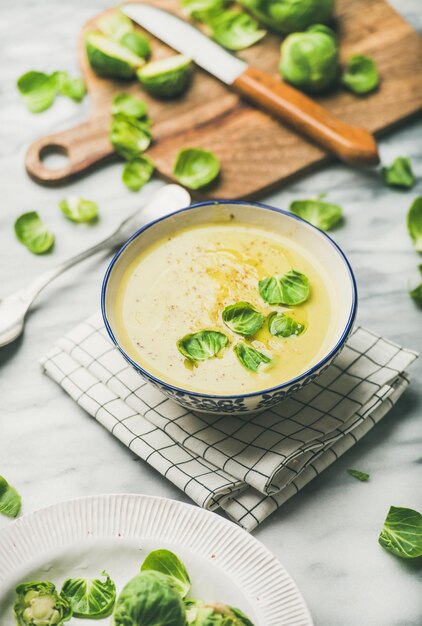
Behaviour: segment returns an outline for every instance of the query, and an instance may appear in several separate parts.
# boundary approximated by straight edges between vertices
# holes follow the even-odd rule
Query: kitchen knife
[[[193,59],[195,63],[232,88],[241,95],[275,115],[348,164],[363,166],[377,165],[380,161],[377,146],[372,134],[362,128],[349,125],[334,116],[326,109],[299,91],[275,77],[250,66],[218,45],[190,24],[170,13],[151,5],[138,3],[129,3],[120,7],[124,13],[143,28],[177,51]]]

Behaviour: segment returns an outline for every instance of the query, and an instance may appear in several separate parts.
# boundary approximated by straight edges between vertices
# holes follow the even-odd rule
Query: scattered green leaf
[[[98,20],[98,27],[102,33],[108,37],[117,41],[120,41],[123,36],[134,31],[134,29],[131,19],[118,9],[116,9]]]
[[[397,157],[390,166],[381,168],[384,181],[388,186],[408,189],[414,186],[415,182],[415,178],[412,169],[410,160],[405,157]]]
[[[17,622],[19,626],[60,626],[71,618],[72,612],[69,602],[58,594],[54,584],[48,581],[33,581],[19,584],[16,588],[17,597],[14,606],[14,610]]]
[[[116,598],[116,588],[114,583],[106,572],[102,572],[101,575],[105,580],[80,578],[76,579],[67,579],[63,584],[61,592],[61,596],[67,600],[71,606],[73,616],[78,618],[95,619],[101,619],[109,616],[113,609]]]
[[[351,476],[362,482],[364,482],[368,481],[370,477],[368,473],[360,472],[362,471],[351,469],[347,469],[347,473]]]
[[[269,304],[276,305],[295,305],[303,303],[308,299],[310,291],[309,280],[304,274],[294,270],[290,270],[281,277],[270,277],[260,280],[258,286],[260,294],[263,300]]]
[[[261,365],[270,363],[273,360],[265,354],[250,346],[244,343],[240,342],[234,346],[234,351],[237,357],[240,362],[245,368],[257,373]]]
[[[341,79],[342,84],[348,89],[354,93],[360,95],[366,94],[376,89],[379,84],[379,77],[377,68],[375,62],[370,57],[360,54],[356,54],[351,56],[348,60]]]
[[[151,570],[160,572],[170,577],[177,588],[182,598],[186,597],[190,590],[191,584],[189,576],[185,566],[176,554],[168,550],[160,549],[149,553],[142,565],[141,571],[147,571]]]
[[[422,515],[417,511],[407,508],[391,506],[388,513],[378,540],[381,546],[390,552],[402,558],[413,558],[422,556]]]
[[[52,247],[54,243],[54,236],[41,219],[38,213],[34,211],[23,214],[17,218],[14,228],[17,239],[28,248],[28,250],[35,254],[42,254],[49,251]]]
[[[70,77],[67,72],[56,72],[59,76],[58,87],[58,92],[62,95],[68,97],[77,102],[82,101],[86,93],[86,87],[84,82],[81,78]]]
[[[212,37],[221,45],[229,50],[236,51],[250,47],[259,41],[266,35],[266,31],[261,29],[257,21],[249,15],[245,13],[237,11],[219,11],[214,15],[210,16],[206,21],[210,27]]]
[[[58,202],[59,203],[59,207],[64,215],[70,220],[77,223],[83,223],[93,221],[98,218],[98,207],[96,203],[92,201],[84,199],[79,196],[70,196]]]
[[[134,118],[129,118],[122,114],[117,114],[112,117],[110,135],[110,140],[116,152],[126,159],[131,159],[136,158],[149,147],[151,140],[151,132],[148,122],[137,120]]]
[[[123,183],[132,191],[137,191],[149,181],[154,171],[155,167],[151,159],[142,154],[141,156],[126,162],[123,169],[122,178]]]
[[[284,313],[272,312],[268,318],[268,328],[271,335],[285,338],[300,335],[305,329],[305,325],[295,320]]]
[[[309,200],[300,200],[292,202],[290,206],[290,211],[294,214],[309,222],[321,230],[328,231],[338,224],[342,217],[342,208],[338,205],[325,202],[318,200],[311,199]]]
[[[173,169],[174,176],[181,184],[191,189],[198,189],[207,185],[217,178],[220,170],[220,164],[216,156],[211,152],[197,148],[184,148],[178,154]]]
[[[34,113],[41,112],[49,108],[53,103],[58,90],[58,78],[56,74],[51,75],[36,71],[30,71],[21,76],[17,82],[17,86],[23,101],[29,110]]]
[[[120,44],[132,51],[136,55],[144,59],[148,59],[151,54],[151,48],[150,43],[147,37],[137,32],[127,32],[120,40]]]
[[[184,337],[177,342],[177,346],[182,355],[186,358],[194,362],[205,360],[216,356],[228,343],[228,337],[219,331],[208,330],[204,330],[199,332],[185,335]]]
[[[263,325],[265,320],[264,316],[258,311],[248,302],[241,301],[227,307],[223,310],[222,317],[224,323],[235,333],[248,337],[255,335]]]
[[[119,93],[114,96],[112,106],[112,114],[114,115],[121,114],[128,117],[132,117],[138,120],[146,119],[148,113],[147,110],[147,106],[144,100],[125,93]]]
[[[418,252],[422,252],[422,196],[418,196],[414,201],[411,206],[408,212],[407,219],[407,227],[414,246]]]
[[[410,291],[410,294],[414,301],[420,306],[422,306],[422,282],[416,287]],[[422,264],[418,266],[418,268],[420,273],[422,276]]]
[[[187,14],[196,19],[202,19],[210,14],[217,13],[223,11],[227,6],[230,2],[230,0],[182,0],[182,5]]]
[[[191,59],[183,55],[174,55],[151,63],[149,63],[142,67],[137,72],[137,76],[141,84],[146,91],[155,97],[166,99],[178,97],[184,93],[189,85],[191,77],[191,70],[192,66]]]
[[[0,514],[10,517],[17,517],[20,512],[21,508],[21,497],[19,493],[8,483],[4,477],[0,476]]]

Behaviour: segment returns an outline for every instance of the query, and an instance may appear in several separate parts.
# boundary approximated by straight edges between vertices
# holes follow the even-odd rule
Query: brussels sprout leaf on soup
[[[239,361],[245,368],[257,373],[261,365],[265,365],[271,362],[271,358],[262,352],[242,342],[239,343],[234,346],[234,351]]]
[[[144,100],[125,93],[119,93],[114,96],[112,106],[112,115],[122,114],[128,117],[132,117],[140,120],[147,117],[147,106]]]
[[[317,200],[309,199],[311,200],[301,200],[292,202],[290,206],[290,211],[296,215],[309,222],[321,230],[328,231],[338,224],[342,217],[342,208],[338,205],[333,204]]]
[[[292,336],[296,336],[302,333],[305,329],[305,325],[295,320],[284,313],[272,312],[268,318],[268,327],[271,335],[286,338]]]
[[[409,234],[412,240],[413,244],[415,248],[418,252],[422,252],[422,196],[420,196],[415,199],[410,208],[408,212],[407,219],[407,226]]]
[[[342,75],[341,81],[344,86],[355,94],[362,95],[369,93],[377,88],[379,84],[379,77],[377,68],[374,61],[370,57],[360,54],[356,54],[351,56],[347,62],[346,66]]]
[[[84,199],[79,196],[70,196],[59,202],[59,207],[64,215],[70,220],[77,223],[83,223],[93,221],[98,218],[98,207],[96,203],[92,201]]]
[[[0,514],[10,517],[17,517],[20,512],[21,508],[21,497],[19,493],[8,483],[4,477],[0,476]]]
[[[266,35],[266,31],[260,28],[259,24],[248,14],[237,11],[223,11],[204,19],[211,29],[212,36],[219,44],[228,49],[235,51],[244,49],[253,45],[259,41]]]
[[[242,301],[226,307],[222,313],[222,319],[226,326],[236,333],[248,337],[255,335],[262,327],[265,319],[263,315],[247,302]]]
[[[110,140],[116,152],[123,157],[127,159],[131,159],[137,157],[149,147],[151,140],[151,133],[149,123],[145,121],[139,121],[134,118],[130,118],[122,114],[118,114],[113,116],[111,123],[110,134]]]
[[[422,556],[422,515],[417,511],[407,508],[391,506],[388,513],[378,540],[381,546],[390,552],[401,558],[413,558]]]
[[[72,610],[70,604],[67,599],[58,594],[54,584],[48,581],[36,581],[30,582],[22,583],[16,587],[16,592],[17,596],[14,606],[14,610],[17,622],[19,626],[60,626],[71,618],[72,614]]]
[[[331,21],[333,14],[335,0],[240,0],[240,4],[256,17],[261,23],[284,35],[294,32],[302,31],[313,24],[320,23],[327,23]]]
[[[42,254],[47,252],[53,247],[55,238],[53,234],[42,221],[37,212],[33,211],[24,214],[17,218],[14,228],[17,239],[28,248],[28,250],[35,254]]]
[[[177,156],[173,169],[174,176],[181,184],[191,189],[198,189],[207,185],[216,179],[220,170],[220,164],[216,156],[211,152],[197,148],[186,148],[181,150]]]
[[[219,331],[208,330],[204,330],[196,333],[188,334],[177,342],[177,346],[182,355],[193,362],[202,361],[216,356],[228,343],[228,337]]]
[[[260,294],[263,300],[269,304],[278,305],[295,305],[300,304],[308,299],[310,291],[309,280],[304,274],[295,270],[290,270],[281,277],[270,277],[260,280],[258,286]]]
[[[101,619],[110,615],[113,609],[116,598],[116,588],[114,583],[106,572],[102,572],[102,576],[105,580],[80,578],[76,579],[67,579],[63,584],[61,594],[69,603],[72,609],[72,615],[77,618],[96,619]]]
[[[142,155],[126,162],[123,169],[122,178],[123,183],[132,191],[137,191],[143,187],[150,179],[154,171],[155,167],[151,159],[150,159],[144,155]]]
[[[153,96],[166,99],[180,96],[185,92],[190,82],[192,62],[190,58],[180,54],[146,64],[137,71],[137,76],[143,88]]]
[[[397,157],[390,166],[382,167],[382,173],[384,181],[388,186],[408,189],[414,186],[415,182],[415,176],[414,176],[410,160],[405,157]]]
[[[190,590],[191,584],[189,576],[185,566],[178,556],[169,550],[161,549],[152,552],[147,556],[141,567],[141,572],[151,570],[160,572],[171,578],[172,582],[179,592],[182,598],[186,597]]]

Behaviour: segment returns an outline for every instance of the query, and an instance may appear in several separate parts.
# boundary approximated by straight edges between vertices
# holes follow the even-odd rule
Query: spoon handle
[[[143,209],[134,213],[123,221],[113,233],[95,245],[68,259],[40,275],[29,284],[18,292],[22,298],[26,300],[28,308],[44,287],[64,272],[82,261],[103,250],[109,250],[120,245],[142,226],[158,218],[190,205],[190,195],[185,189],[174,183],[163,187],[157,191]]]

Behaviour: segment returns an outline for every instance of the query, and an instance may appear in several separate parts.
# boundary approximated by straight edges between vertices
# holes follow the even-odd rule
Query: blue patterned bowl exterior
[[[142,377],[168,397],[187,409],[203,413],[234,414],[246,415],[263,411],[279,403],[312,382],[329,367],[341,351],[352,331],[357,309],[357,292],[355,279],[347,258],[334,241],[324,232],[288,212],[259,203],[224,201],[216,201],[194,204],[155,221],[138,230],[123,246],[111,261],[104,277],[101,296],[101,305],[104,322],[110,338],[124,357]],[[335,283],[339,289],[344,307],[339,324],[338,334],[335,343],[326,355],[308,370],[295,378],[278,386],[257,392],[226,396],[209,395],[179,388],[155,377],[133,360],[119,343],[114,330],[112,307],[119,279],[130,261],[140,251],[164,235],[189,226],[212,221],[222,221],[234,218],[242,222],[275,228],[280,227],[284,234],[300,238],[307,243],[309,249],[315,250],[319,260],[326,257],[326,263],[331,275],[335,274]]]

